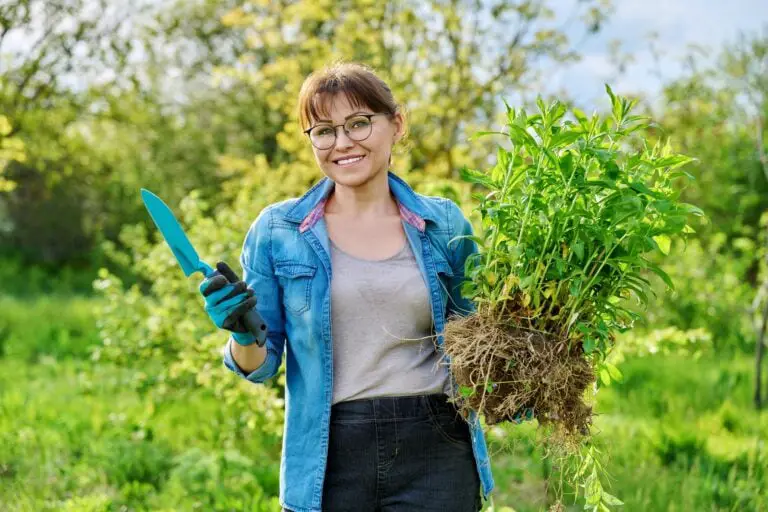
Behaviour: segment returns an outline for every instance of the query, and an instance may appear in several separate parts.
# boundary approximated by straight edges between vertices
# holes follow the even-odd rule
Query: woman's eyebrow
[[[350,114],[344,118],[345,121],[352,117],[353,117],[360,114],[370,114],[370,112],[361,111],[357,111],[351,114]],[[332,121],[333,120],[322,119],[321,120],[317,120],[316,123],[331,123]]]

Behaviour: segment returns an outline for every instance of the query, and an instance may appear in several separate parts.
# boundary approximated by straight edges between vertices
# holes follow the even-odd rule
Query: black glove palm
[[[200,291],[205,299],[206,305],[206,310],[216,326],[232,332],[235,339],[240,344],[247,345],[254,342],[254,335],[247,328],[245,322],[245,316],[256,304],[256,298],[253,290],[248,287],[225,262],[219,262],[215,265],[218,273],[204,280],[200,285]]]

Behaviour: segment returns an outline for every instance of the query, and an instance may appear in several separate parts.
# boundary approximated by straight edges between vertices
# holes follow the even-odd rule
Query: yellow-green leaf
[[[652,238],[656,241],[657,245],[658,243],[659,248],[664,255],[668,255],[670,250],[671,244],[671,238],[666,235],[658,235]]]

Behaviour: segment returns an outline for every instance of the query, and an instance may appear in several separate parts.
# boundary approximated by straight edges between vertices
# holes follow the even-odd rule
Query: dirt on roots
[[[574,342],[569,346],[568,340],[558,339],[549,334],[513,326],[518,324],[511,320],[499,322],[476,313],[467,317],[453,318],[447,323],[444,335],[444,349],[451,359],[451,368],[458,385],[475,389],[473,395],[463,397],[457,404],[464,414],[470,409],[483,413],[488,425],[514,420],[515,414],[530,408],[541,426],[552,426],[555,436],[573,442],[588,434],[592,419],[592,408],[585,403],[585,390],[595,382],[595,372],[585,359],[580,343]]]

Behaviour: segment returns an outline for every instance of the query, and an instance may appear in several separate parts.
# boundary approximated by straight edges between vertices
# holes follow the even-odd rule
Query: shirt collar
[[[302,233],[314,226],[323,216],[326,203],[335,183],[327,177],[324,177],[302,196],[288,211],[285,215],[285,219],[299,224],[299,229]],[[424,204],[422,200],[406,182],[388,170],[388,180],[390,189],[398,205],[400,216],[403,220],[422,232],[426,230],[426,220],[437,222],[433,214]]]

